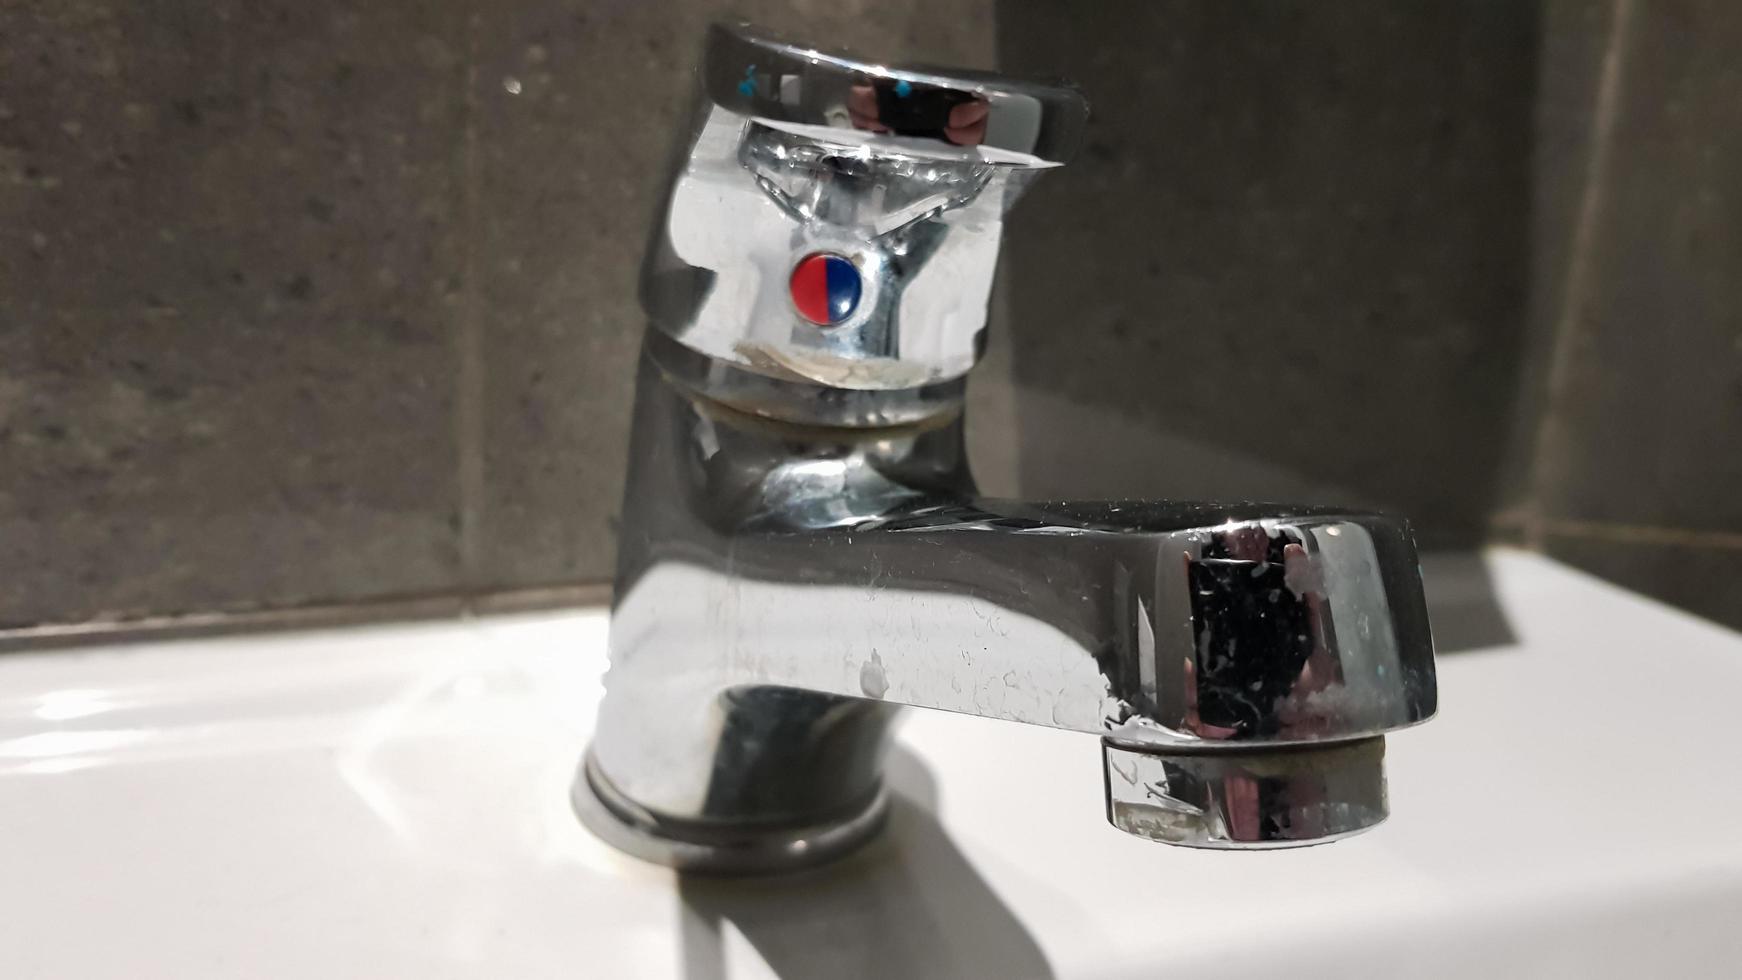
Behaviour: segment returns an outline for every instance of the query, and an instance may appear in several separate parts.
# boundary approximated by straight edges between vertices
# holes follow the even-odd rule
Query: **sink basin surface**
[[[888,770],[896,795],[888,834],[844,863],[799,875],[755,880],[688,879],[617,854],[576,823],[566,795],[601,693],[607,618],[597,610],[298,633],[179,640],[0,656],[0,962],[7,977],[324,977],[1055,977],[1740,976],[1742,965],[1742,766],[1737,757],[1742,638],[1530,554],[1499,551],[1429,562],[1440,645],[1441,717],[1387,740],[1392,819],[1367,835],[1329,846],[1263,854],[1200,852],[1141,842],[1105,825],[1096,738],[934,712],[908,711]]]

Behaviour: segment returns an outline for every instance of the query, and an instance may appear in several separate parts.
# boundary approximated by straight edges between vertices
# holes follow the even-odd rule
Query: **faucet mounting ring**
[[[582,766],[582,777],[571,784],[571,805],[584,826],[606,843],[636,858],[689,873],[729,875],[785,873],[824,864],[851,853],[878,835],[889,811],[888,792],[881,783],[855,807],[829,819],[796,824],[726,824],[665,819],[641,807],[615,787],[601,771],[589,751]]]

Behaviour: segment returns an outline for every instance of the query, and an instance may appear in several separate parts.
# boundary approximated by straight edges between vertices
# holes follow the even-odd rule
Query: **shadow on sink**
[[[1513,645],[1518,640],[1499,602],[1491,573],[1480,552],[1442,552],[1423,555],[1422,571],[1436,653],[1442,655]]]
[[[926,765],[898,745],[893,747],[885,768],[893,796],[887,831],[858,854],[836,864],[804,873],[767,878],[725,879],[683,875],[679,885],[683,906],[683,956],[686,980],[722,980],[727,976],[723,923],[732,923],[779,978],[848,978],[993,976],[1022,980],[1053,977],[1053,971],[1033,938],[958,850],[935,818],[936,783]]]

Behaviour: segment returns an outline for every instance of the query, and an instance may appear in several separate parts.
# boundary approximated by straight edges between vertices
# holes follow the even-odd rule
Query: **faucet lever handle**
[[[1069,86],[1029,83],[981,72],[890,66],[783,41],[745,25],[717,25],[710,31],[699,73],[701,106],[644,265],[642,298],[656,328],[690,351],[733,371],[851,392],[915,391],[957,381],[978,359],[1005,210],[1036,174],[1068,160],[1081,140],[1088,106]],[[687,371],[704,390],[722,371]]]
[[[1031,82],[980,71],[914,66],[892,66],[788,42],[748,25],[717,24],[710,30],[701,71],[705,94],[717,106],[778,129],[864,149],[867,154],[978,160],[1015,168],[1045,168],[1065,163],[1077,150],[1087,118],[1087,104],[1079,92],[1068,85]]]

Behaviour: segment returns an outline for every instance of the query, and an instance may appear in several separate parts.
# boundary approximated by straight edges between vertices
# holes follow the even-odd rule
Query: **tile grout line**
[[[462,296],[455,340],[457,367],[454,416],[459,507],[456,534],[461,586],[469,589],[478,586],[480,558],[481,511],[484,492],[483,421],[484,381],[482,359],[481,289],[477,269],[477,250],[479,178],[477,159],[478,92],[478,15],[475,11],[467,16],[466,68],[464,74],[461,211],[460,215]]]
[[[1555,321],[1542,410],[1537,423],[1533,446],[1529,496],[1523,527],[1524,542],[1534,550],[1542,550],[1549,522],[1544,501],[1549,447],[1560,428],[1558,416],[1571,366],[1573,340],[1583,308],[1583,296],[1589,275],[1591,244],[1602,210],[1617,112],[1623,54],[1631,29],[1635,0],[1613,0],[1609,34],[1593,106],[1594,125],[1591,142],[1590,163],[1585,175],[1560,300],[1560,313]]]
[[[1684,528],[1560,518],[1541,518],[1538,528],[1545,537],[1560,537],[1606,541],[1625,544],[1675,546],[1706,550],[1742,550],[1742,532],[1702,531]]]
[[[457,591],[399,595],[308,605],[150,615],[132,618],[0,628],[0,656],[83,644],[135,642],[225,635],[248,632],[324,629],[444,620],[459,617],[500,615],[608,606],[612,589],[610,583],[570,583],[481,592]]]

